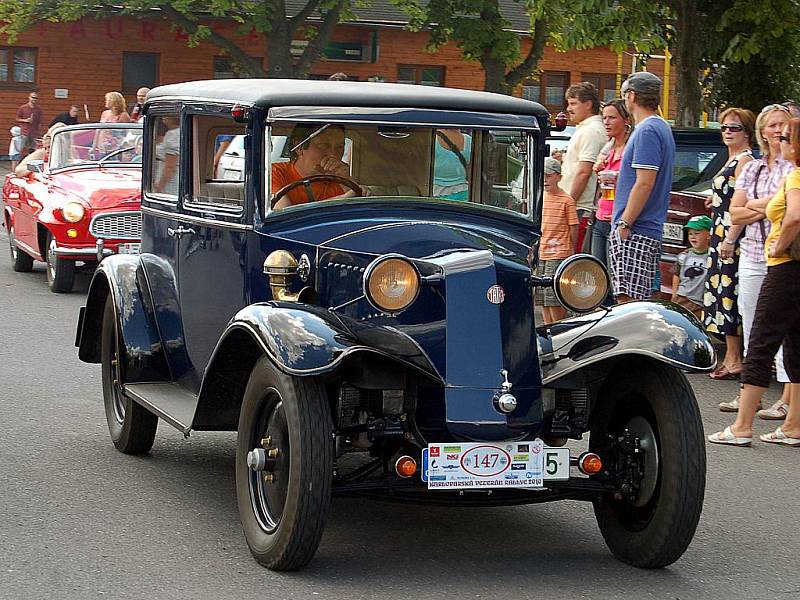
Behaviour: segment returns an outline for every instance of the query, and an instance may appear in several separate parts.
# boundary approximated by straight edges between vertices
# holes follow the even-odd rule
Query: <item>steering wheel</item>
[[[340,184],[348,188],[359,195],[364,195],[364,190],[357,182],[347,177],[329,174],[320,174],[318,175],[313,175],[302,178],[285,186],[276,192],[272,201],[272,208],[284,196],[296,188],[302,185],[308,185],[307,189],[312,201],[318,200],[313,197],[313,192],[310,186],[313,183],[320,181],[332,181]]]

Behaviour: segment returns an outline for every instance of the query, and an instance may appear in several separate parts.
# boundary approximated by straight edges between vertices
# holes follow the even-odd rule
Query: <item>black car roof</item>
[[[205,101],[234,104],[238,103],[266,109],[283,106],[340,106],[394,108],[418,108],[518,114],[548,118],[549,112],[540,104],[514,97],[486,92],[405,84],[362,82],[270,79],[233,79],[197,81],[162,86],[152,89],[147,96],[147,103],[159,100]]]

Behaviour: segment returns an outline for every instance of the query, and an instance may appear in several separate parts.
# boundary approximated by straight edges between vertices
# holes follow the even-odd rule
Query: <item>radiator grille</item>
[[[141,213],[137,211],[124,212],[100,215],[94,218],[90,226],[90,232],[95,238],[112,239],[131,239],[139,240],[141,237]]]

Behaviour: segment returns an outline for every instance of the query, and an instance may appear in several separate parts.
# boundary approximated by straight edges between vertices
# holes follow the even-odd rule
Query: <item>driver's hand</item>
[[[326,157],[321,160],[319,164],[319,170],[324,174],[330,174],[345,177],[349,177],[349,165],[346,163],[334,157]]]

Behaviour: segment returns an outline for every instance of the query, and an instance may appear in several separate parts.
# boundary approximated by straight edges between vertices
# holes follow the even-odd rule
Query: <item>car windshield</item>
[[[368,125],[316,125],[304,124],[274,125],[271,131],[271,172],[272,206],[279,208],[314,201],[362,194],[349,191],[348,180],[356,186],[365,188],[371,197],[397,196],[489,205],[526,214],[531,203],[527,182],[528,164],[528,132],[516,130],[498,130]],[[303,179],[313,175],[324,175],[323,180],[304,186]],[[331,176],[346,178],[333,180]]]
[[[79,165],[94,164],[102,161],[104,165],[113,166],[141,164],[142,148],[142,131],[138,129],[116,127],[75,129],[56,132],[51,145],[49,157],[49,168],[55,170]]]

